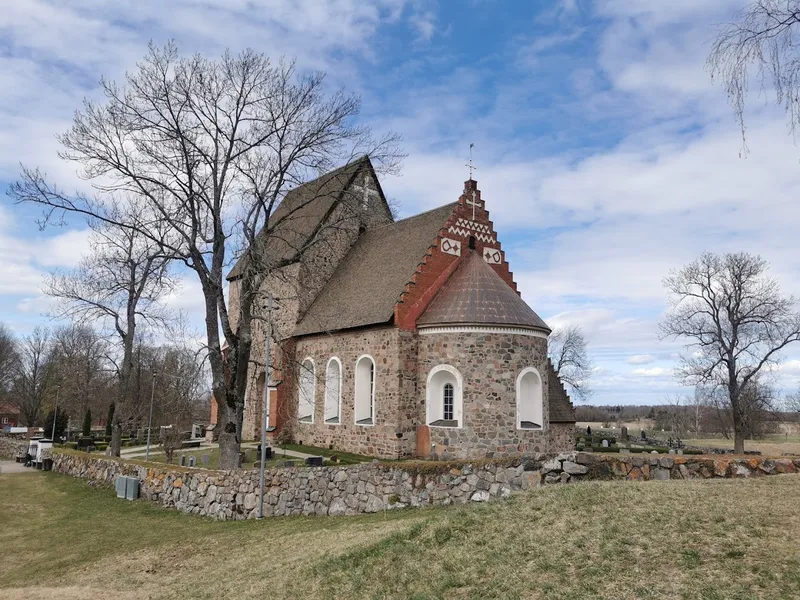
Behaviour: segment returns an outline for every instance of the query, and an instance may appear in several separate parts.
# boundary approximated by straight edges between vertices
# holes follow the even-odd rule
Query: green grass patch
[[[785,500],[800,495],[800,474],[738,480],[701,480],[633,483],[617,481],[542,488],[496,504],[399,511],[353,517],[293,517],[241,522],[218,522],[180,514],[145,501],[129,502],[116,499],[112,489],[51,473],[36,472],[19,475],[0,475],[0,598],[187,598],[422,599],[492,598],[496,599],[669,598],[800,598],[800,505]]]
[[[283,448],[290,450],[307,454],[326,457],[324,458],[328,459],[335,457],[339,458],[337,463],[342,465],[363,463],[372,461],[373,457],[366,456],[324,448],[305,445],[293,444],[286,444],[273,447],[273,451],[280,456]]]

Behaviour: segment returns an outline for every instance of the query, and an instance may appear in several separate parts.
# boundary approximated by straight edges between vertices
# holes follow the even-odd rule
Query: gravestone
[[[607,439],[603,439],[601,445],[603,448],[607,448],[609,447],[609,443]]]
[[[186,466],[186,458],[188,458],[184,455],[181,455],[180,458],[180,466],[182,467]]]
[[[196,458],[193,454],[192,456],[189,456],[188,465],[190,468],[194,468],[196,463]]]
[[[678,456],[679,455],[683,455],[683,449],[679,448],[677,451]]]
[[[621,429],[621,440],[623,441],[627,441],[629,440],[628,431],[627,427],[623,426]]]
[[[206,465],[210,464],[210,455],[201,455],[201,460],[202,464]]]
[[[668,454],[673,455],[676,453],[674,449],[670,448],[668,452]]]
[[[285,460],[284,463],[284,467],[288,467],[290,468],[295,466],[295,461],[291,460]]]
[[[309,466],[323,466],[324,460],[322,456],[310,456],[305,459],[305,464]]]
[[[245,452],[244,462],[250,462],[253,460],[252,457],[252,450],[250,449],[246,449]]]

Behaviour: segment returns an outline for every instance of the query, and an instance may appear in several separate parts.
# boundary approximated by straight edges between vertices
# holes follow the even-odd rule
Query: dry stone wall
[[[9,459],[13,459],[21,452],[23,452],[28,445],[27,441],[20,440],[6,437],[0,437],[0,458]]]
[[[405,463],[372,463],[342,467],[273,468],[266,471],[264,516],[301,515],[352,515],[400,508],[485,502],[508,497],[513,493],[543,485],[618,479],[633,481],[678,479],[755,477],[786,473],[797,473],[800,468],[800,458],[786,458],[655,455],[627,455],[571,452],[554,455],[537,454],[530,457],[467,462],[414,461]],[[120,474],[139,478],[141,497],[184,512],[224,520],[254,518],[257,514],[259,474],[257,470],[218,471],[138,464],[122,460],[69,451],[55,450],[53,471],[111,485]]]

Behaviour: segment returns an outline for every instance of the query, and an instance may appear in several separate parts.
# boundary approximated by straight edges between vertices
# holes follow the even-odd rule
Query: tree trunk
[[[743,419],[741,417],[739,410],[738,402],[732,404],[732,411],[734,435],[734,454],[744,454],[744,446],[745,436]]]
[[[111,455],[116,457],[120,457],[121,447],[121,423],[115,418],[112,426],[111,447]]]

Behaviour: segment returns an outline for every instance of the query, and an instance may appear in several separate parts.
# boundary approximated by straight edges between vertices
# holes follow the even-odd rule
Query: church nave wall
[[[416,347],[411,335],[391,327],[380,328],[298,338],[296,356],[298,361],[312,358],[315,366],[314,413],[313,423],[294,421],[294,438],[306,444],[323,447],[333,446],[337,450],[385,458],[409,456],[414,446],[412,415],[400,415],[409,389],[415,388]],[[366,355],[373,357],[375,369],[374,425],[359,425],[355,421],[356,366],[358,359]],[[336,424],[325,424],[325,407],[326,367],[331,357],[337,357],[341,363],[341,401],[340,422]],[[292,396],[296,402],[299,390],[295,389]],[[404,432],[403,422],[407,424]]]

